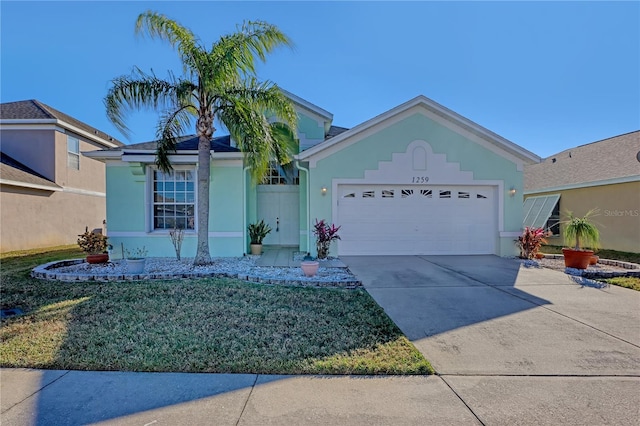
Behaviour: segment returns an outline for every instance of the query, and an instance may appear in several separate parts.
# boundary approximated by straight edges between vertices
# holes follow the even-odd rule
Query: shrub
[[[251,244],[262,244],[263,239],[271,232],[270,226],[265,223],[262,219],[260,222],[255,223],[248,226],[249,235]]]
[[[334,224],[329,225],[323,220],[325,219],[319,221],[316,219],[313,232],[316,237],[317,256],[319,260],[327,258],[329,251],[331,242],[334,240],[339,240],[340,236],[337,234],[341,226],[336,227]]]
[[[87,226],[84,233],[78,235],[77,243],[84,252],[88,254],[97,254],[106,253],[108,246],[107,237],[99,233],[96,233],[88,230],[88,226]]]
[[[547,242],[545,238],[548,234],[543,228],[534,228],[526,227],[523,231],[522,235],[517,238],[516,243],[520,250],[520,258],[527,259],[533,259],[539,251],[541,246]]]

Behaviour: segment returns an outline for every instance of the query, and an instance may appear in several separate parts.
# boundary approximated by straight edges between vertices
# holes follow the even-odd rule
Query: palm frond
[[[187,129],[191,124],[191,119],[195,114],[193,106],[189,105],[180,108],[174,111],[167,111],[163,114],[158,123],[156,132],[157,138],[157,146],[155,163],[159,169],[165,172],[171,171],[172,167],[169,159],[169,155],[176,152],[177,142],[178,137],[185,134]]]

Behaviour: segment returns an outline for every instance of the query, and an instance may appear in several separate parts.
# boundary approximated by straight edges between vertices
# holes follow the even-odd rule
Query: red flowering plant
[[[547,242],[545,238],[549,234],[542,228],[538,228],[526,227],[523,231],[522,235],[515,241],[520,251],[520,258],[527,259],[533,259],[538,253],[542,244]]]
[[[313,232],[316,238],[317,255],[318,259],[326,259],[328,255],[331,243],[334,240],[339,240],[340,236],[337,234],[341,226],[336,227],[334,224],[329,225],[323,220],[318,221],[316,218]]]

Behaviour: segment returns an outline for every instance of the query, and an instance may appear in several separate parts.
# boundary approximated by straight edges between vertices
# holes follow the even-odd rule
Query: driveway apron
[[[637,424],[640,419],[640,292],[613,286],[603,288],[593,285],[580,285],[562,272],[538,268],[525,268],[519,261],[492,256],[350,256],[342,259],[362,282],[369,293],[432,364],[437,373],[468,406],[481,421],[487,424]]]

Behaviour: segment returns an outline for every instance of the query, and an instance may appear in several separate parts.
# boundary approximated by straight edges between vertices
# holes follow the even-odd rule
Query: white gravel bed
[[[312,282],[329,283],[356,282],[357,278],[346,268],[334,268],[322,267],[322,261],[317,274],[312,277],[306,277],[300,267],[264,267],[256,266],[256,262],[259,256],[249,256],[230,258],[213,258],[213,264],[205,266],[193,266],[193,258],[185,258],[180,261],[174,258],[146,258],[144,274],[148,276],[157,276],[168,275],[203,276],[217,274],[242,278],[248,277],[250,281],[267,282],[271,280],[282,282]],[[117,260],[104,264],[94,264],[82,263],[66,266],[48,268],[48,272],[58,274],[67,274],[81,276],[122,276],[128,274],[126,260]]]
[[[640,275],[640,269],[630,269],[615,265],[603,263],[598,263],[594,265],[589,265],[588,268],[583,270],[579,269],[565,267],[564,260],[563,258],[555,258],[545,257],[545,258],[533,260],[526,260],[520,259],[520,262],[527,267],[542,267],[556,270],[564,272],[569,275],[575,276],[598,277],[608,277],[629,275],[638,276]]]

